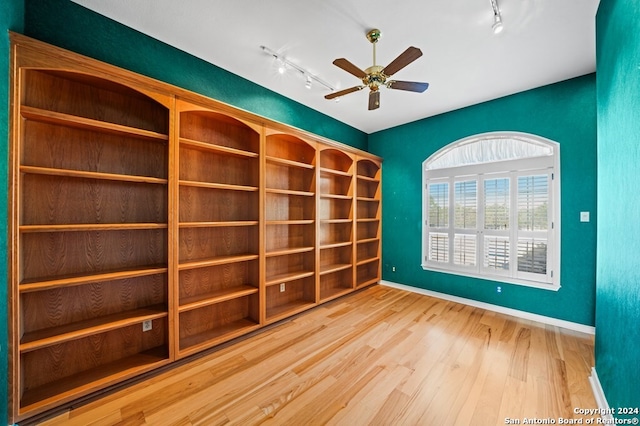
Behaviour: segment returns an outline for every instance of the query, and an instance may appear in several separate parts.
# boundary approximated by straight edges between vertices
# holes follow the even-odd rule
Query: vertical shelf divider
[[[169,329],[170,357],[172,361],[175,360],[179,352],[179,320],[178,316],[179,298],[179,292],[175,285],[171,284],[179,282],[178,257],[179,231],[179,156],[179,125],[180,125],[177,105],[178,101],[173,96],[172,101],[172,107],[170,113],[170,128],[171,132],[169,142],[169,186],[168,190],[169,198],[168,219],[169,227],[168,231],[169,277],[169,289],[168,293],[169,303]]]

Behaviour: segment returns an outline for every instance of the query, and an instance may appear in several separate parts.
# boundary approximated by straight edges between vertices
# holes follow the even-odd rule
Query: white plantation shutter
[[[476,249],[477,239],[476,235],[460,234],[455,234],[454,239],[454,263],[458,265],[465,265],[472,266],[476,265],[476,256],[477,258]]]
[[[477,257],[477,213],[478,197],[477,180],[465,180],[454,182],[454,228],[453,261],[454,265],[467,266],[475,266]]]
[[[425,187],[424,257],[423,268],[551,289],[559,288],[557,271],[559,264],[559,220],[559,181],[553,178],[559,174],[559,144],[530,135],[519,140],[519,134],[512,134],[518,141],[512,147],[507,136],[491,134],[487,141],[488,152],[483,153],[482,137],[474,137],[473,143],[457,142],[426,160],[423,168]],[[461,143],[460,151],[456,146]]]
[[[428,236],[428,260],[432,262],[449,263],[449,236],[447,231],[449,224],[449,213],[450,209],[449,202],[449,182],[437,182],[428,185],[428,199],[430,203],[428,225],[429,229]]]
[[[433,183],[429,185],[428,196],[430,202],[429,215],[429,227],[436,228],[446,228],[448,225],[449,213],[449,186],[448,181],[444,183]]]
[[[517,196],[518,210],[518,215],[517,268],[518,272],[547,275],[547,242],[549,223],[548,211],[549,199],[549,176],[545,174],[518,176],[518,192]]]
[[[508,178],[495,178],[491,179],[485,179],[484,184],[484,194],[485,198],[484,207],[484,230],[507,230],[510,226],[510,194],[509,189],[510,187]]]
[[[484,262],[483,266],[488,269],[492,270],[492,272],[506,272],[509,270],[510,254],[510,242],[508,237],[484,237]]]
[[[548,222],[548,204],[549,194],[548,177],[545,173],[544,175],[538,175],[522,176],[518,177],[518,193],[517,197],[518,219],[518,226],[520,230],[531,231],[547,230]]]
[[[429,260],[437,262],[442,262],[446,263],[449,259],[449,239],[448,234],[438,233],[430,233],[429,238]]]
[[[532,239],[518,239],[517,247],[518,253],[518,271],[539,274],[547,274],[547,244],[546,240],[530,238]]]
[[[454,199],[454,216],[455,228],[464,229],[476,229],[477,207],[477,180],[468,180],[470,181],[455,182]]]

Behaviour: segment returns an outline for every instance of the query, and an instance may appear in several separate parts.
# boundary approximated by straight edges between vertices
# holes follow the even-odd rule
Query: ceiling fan
[[[356,86],[326,95],[324,99],[334,99],[347,94],[361,90],[368,86],[370,90],[368,109],[374,110],[380,107],[380,94],[379,87],[384,86],[390,89],[395,89],[422,93],[429,87],[428,83],[404,81],[392,80],[388,80],[391,76],[417,59],[422,55],[421,50],[412,46],[408,48],[388,65],[384,67],[376,65],[376,44],[381,35],[380,29],[372,29],[366,35],[367,39],[373,44],[373,65],[365,70],[362,70],[344,58],[340,58],[333,61],[333,64],[355,76],[362,80],[362,85]]]

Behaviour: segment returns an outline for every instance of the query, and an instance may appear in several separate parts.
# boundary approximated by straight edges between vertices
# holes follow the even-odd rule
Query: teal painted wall
[[[8,363],[7,353],[8,345],[7,296],[8,284],[7,273],[8,243],[7,239],[8,207],[8,166],[9,106],[9,81],[10,47],[8,30],[22,32],[24,19],[24,7],[23,0],[3,0],[0,4],[0,148],[0,196],[0,259],[4,259],[0,264],[0,377],[6,378]],[[7,390],[6,379],[0,387],[0,424],[7,424],[8,420],[7,403]]]
[[[29,36],[72,51],[190,90],[283,123],[365,150],[367,146],[367,137],[365,133],[231,73],[129,28],[67,0],[25,0],[25,34]]]
[[[383,279],[394,282],[548,316],[591,326],[595,324],[596,193],[596,109],[595,74],[586,76],[528,91],[375,133],[369,136],[369,150],[383,157]],[[496,293],[496,282],[422,270],[421,264],[421,229],[422,211],[421,164],[428,157],[442,147],[461,138],[479,133],[502,130],[533,133],[560,143],[561,161],[561,289],[557,292],[501,283],[502,293]],[[591,223],[579,223],[579,211],[591,211]]]
[[[640,5],[637,0],[601,0],[597,16],[597,79],[598,167],[598,211],[602,220],[598,222],[597,237],[598,250],[597,261],[596,369],[609,404],[613,407],[640,407],[640,293],[640,263],[638,253],[640,249],[640,198],[635,191],[640,185]]]

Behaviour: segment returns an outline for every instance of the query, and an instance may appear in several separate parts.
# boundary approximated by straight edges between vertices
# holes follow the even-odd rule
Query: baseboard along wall
[[[433,291],[410,286],[381,279],[380,284],[386,286],[408,291],[450,301],[467,305],[521,318],[580,332],[595,335],[595,327],[550,317],[545,316],[492,304]]]

